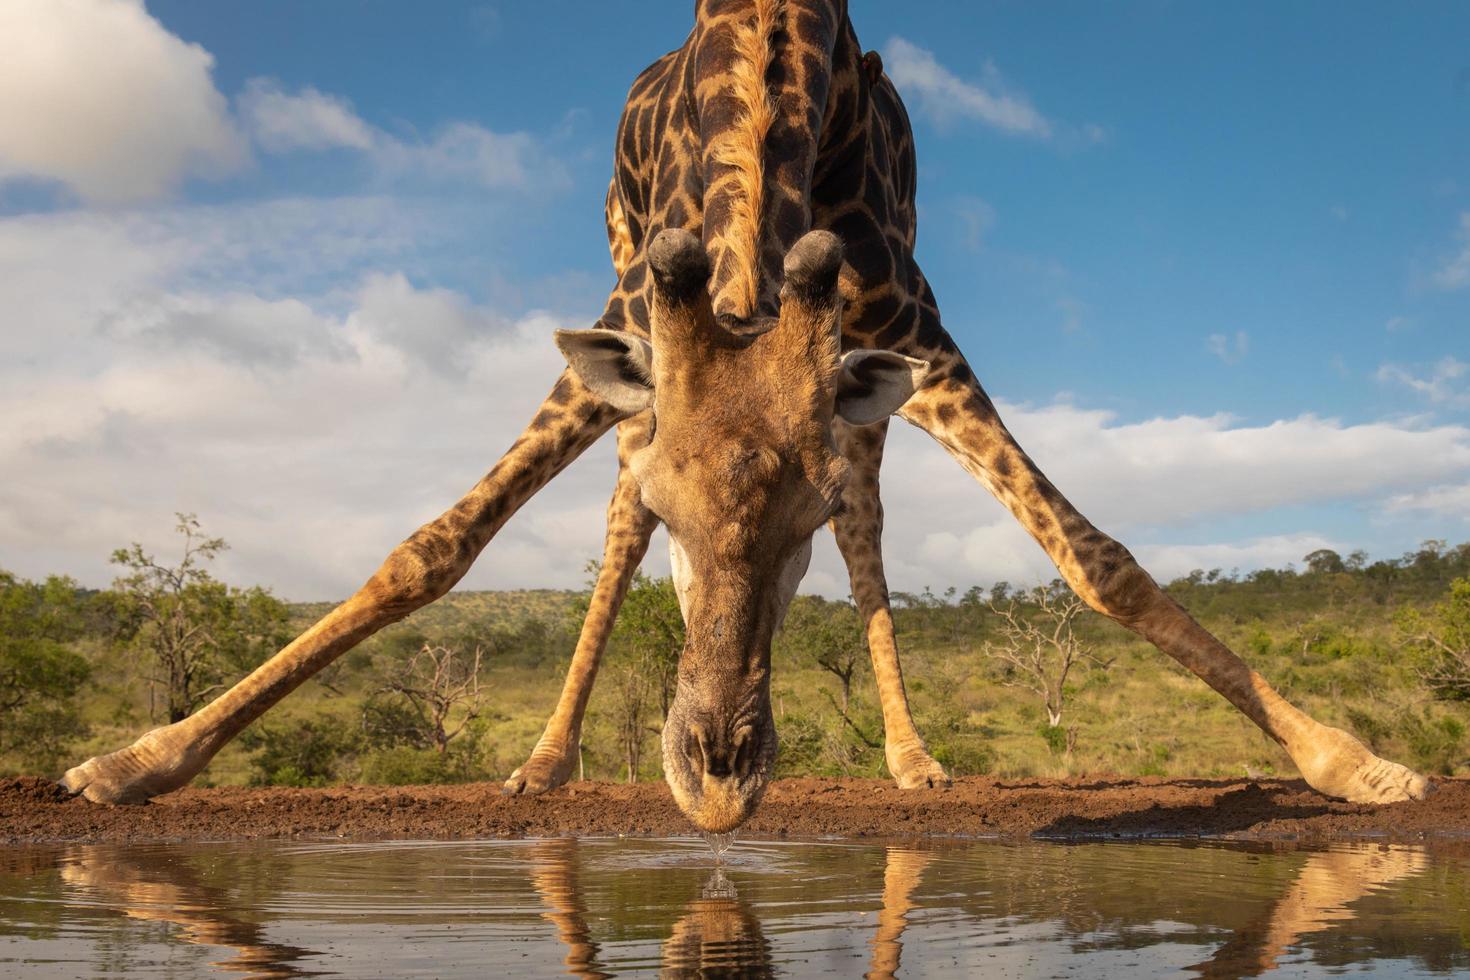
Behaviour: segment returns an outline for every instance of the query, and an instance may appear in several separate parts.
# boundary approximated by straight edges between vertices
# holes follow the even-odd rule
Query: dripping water
[[[722,863],[724,853],[733,843],[736,836],[732,833],[713,833],[702,830],[701,835],[714,854],[717,864]]]

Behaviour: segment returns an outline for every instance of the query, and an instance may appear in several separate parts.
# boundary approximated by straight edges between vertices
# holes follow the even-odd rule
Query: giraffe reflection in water
[[[716,866],[701,888],[699,895],[684,907],[661,950],[663,976],[698,976],[713,973],[729,976],[760,976],[774,971],[770,948],[755,912],[743,901],[722,867]],[[573,837],[536,842],[531,851],[531,881],[546,908],[543,917],[554,925],[568,952],[564,960],[569,975],[590,978],[613,977],[598,960],[600,948],[591,937],[586,902],[578,880],[579,844]]]
[[[699,896],[686,904],[661,948],[662,976],[764,976],[776,969],[771,948],[755,911],[739,897],[738,889],[721,866],[716,866],[701,888]],[[572,838],[538,841],[532,849],[531,881],[546,907],[543,917],[554,925],[567,950],[565,964],[569,975],[591,978],[612,977],[598,961],[599,947],[591,938],[587,907],[578,882],[578,842]],[[925,869],[935,857],[933,852],[891,847],[886,852],[882,904],[872,945],[871,965],[866,978],[896,977],[902,950],[902,936],[914,905],[911,899]]]
[[[1430,864],[1427,855],[1419,851],[1387,848],[1368,850],[1310,852],[1306,862],[1280,900],[1261,919],[1238,931],[1207,961],[1192,968],[1205,977],[1216,978],[1258,976],[1276,969],[1285,953],[1305,936],[1330,928],[1332,924],[1352,920],[1357,914],[1349,905],[1394,882],[1426,870]]]
[[[145,851],[136,852],[97,846],[81,846],[62,852],[58,863],[61,881],[69,888],[89,896],[133,919],[166,923],[177,927],[176,938],[185,943],[233,949],[235,956],[210,963],[221,971],[263,978],[307,976],[313,973],[297,965],[298,961],[320,954],[298,947],[265,941],[263,926],[229,911],[239,908],[239,899],[223,887],[206,884],[197,871],[175,855]]]

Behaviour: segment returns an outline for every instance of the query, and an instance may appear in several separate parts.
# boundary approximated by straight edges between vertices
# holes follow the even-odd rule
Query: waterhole
[[[1420,848],[1358,844],[1318,849],[1278,844],[906,842],[738,842],[727,847],[719,859],[698,839],[545,839],[446,843],[280,843],[37,847],[0,850],[0,975],[183,977],[202,975],[487,976],[762,975],[837,976],[1236,976],[1334,974],[1367,969],[1400,977],[1470,971],[1470,844]]]

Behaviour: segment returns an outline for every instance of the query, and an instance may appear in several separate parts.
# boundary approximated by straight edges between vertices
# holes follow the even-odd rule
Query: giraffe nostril
[[[689,761],[692,771],[699,774],[705,770],[705,757],[698,729],[691,728],[686,736],[684,749],[686,757]]]
[[[749,774],[754,758],[755,741],[753,730],[746,728],[737,733],[735,741],[734,770],[736,774],[743,777]]]

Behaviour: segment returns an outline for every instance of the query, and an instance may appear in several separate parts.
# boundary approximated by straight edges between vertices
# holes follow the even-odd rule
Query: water
[[[0,851],[0,975],[182,977],[214,974],[260,976],[609,976],[663,971],[665,975],[938,976],[1306,976],[1369,971],[1390,977],[1470,973],[1470,844],[1427,850],[1364,844],[1312,851],[1289,846],[1158,843],[736,843],[716,859],[700,840],[558,839],[525,841],[369,844],[269,843],[21,848]]]

